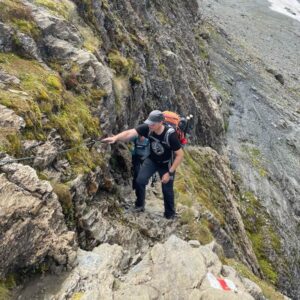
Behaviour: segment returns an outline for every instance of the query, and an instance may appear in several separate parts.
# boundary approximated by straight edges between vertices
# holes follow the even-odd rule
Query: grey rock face
[[[12,42],[13,30],[7,25],[1,22],[0,23],[0,51],[7,52],[13,51],[12,50],[13,44]]]
[[[73,64],[78,65],[80,70],[77,77],[80,82],[92,87],[104,89],[108,95],[99,104],[99,117],[101,121],[101,126],[108,132],[134,126],[143,119],[150,109],[159,108],[163,110],[172,109],[184,114],[194,113],[194,136],[196,141],[202,144],[207,144],[220,149],[220,138],[223,134],[223,123],[218,107],[212,99],[206,79],[207,70],[205,65],[199,56],[199,48],[193,30],[197,30],[199,17],[196,0],[188,4],[182,3],[170,3],[172,9],[162,1],[159,8],[149,3],[111,2],[104,11],[102,1],[92,1],[88,3],[77,2],[80,14],[85,17],[88,10],[93,15],[85,18],[86,22],[94,25],[103,43],[103,47],[93,54],[82,47],[83,38],[77,29],[68,21],[53,15],[40,7],[35,6],[32,2],[24,1],[25,4],[31,7],[33,17],[42,32],[43,38],[40,44],[45,48],[43,60],[59,61],[67,73]],[[125,77],[127,93],[122,85],[121,91],[112,79],[120,76],[106,66],[111,49],[118,49],[121,55],[133,63],[134,73],[145,80],[137,84]],[[168,24],[164,26],[161,22],[164,14]],[[132,35],[131,28],[136,28],[136,32]],[[178,15],[173,15],[170,11],[177,11]],[[123,40],[119,39],[118,35],[124,36]],[[122,105],[122,113],[117,106]],[[152,32],[147,32],[150,27]]]
[[[110,175],[102,172],[98,169],[93,173],[77,177],[72,184],[71,191],[75,208],[75,212],[77,221],[78,235],[78,239],[81,247],[91,250],[94,247],[104,242],[115,243],[124,246],[125,249],[129,250],[132,255],[138,252],[144,252],[149,246],[149,240],[154,240],[158,238],[162,238],[164,230],[167,237],[166,223],[163,227],[157,221],[152,219],[154,216],[149,216],[144,219],[136,218],[130,215],[124,215],[120,213],[122,209],[116,197],[111,195],[110,192],[113,186],[113,181]],[[120,208],[116,212],[116,207]]]
[[[77,28],[71,23],[62,18],[55,16],[46,9],[40,6],[39,7],[34,5],[28,1],[24,1],[22,2],[31,8],[32,14],[38,26],[42,31],[45,36],[50,35],[54,36],[58,39],[67,41],[77,47],[81,47],[82,43],[81,37],[79,36]]]
[[[52,163],[53,163],[56,158],[58,154],[58,151],[62,149],[63,145],[63,142],[60,136],[57,134],[55,129],[50,132],[50,133],[47,138],[47,141],[41,145],[37,145],[35,148],[35,156],[36,156],[33,162],[33,166],[38,169],[41,170],[45,169],[48,166]]]
[[[36,157],[34,160],[33,165],[34,167],[39,169],[43,169],[51,164],[55,159],[57,155],[57,148],[50,142],[48,141],[42,145],[37,147]]]
[[[23,118],[17,115],[16,114],[13,110],[9,109],[4,106],[0,104],[0,128],[2,127],[11,129],[20,130],[20,129],[25,127],[25,122]]]
[[[34,18],[39,28],[42,32],[43,38],[42,42],[44,47],[47,49],[47,55],[46,59],[56,60],[64,64],[70,64],[77,63],[81,71],[83,76],[80,77],[83,83],[90,83],[95,85],[95,87],[104,88],[107,93],[111,95],[112,89],[112,75],[109,69],[102,64],[94,55],[86,50],[81,49],[83,41],[78,30],[73,24],[66,21],[65,19],[55,16],[48,11],[27,1],[23,2],[31,8],[33,18]],[[86,73],[84,70],[92,67],[93,72]]]
[[[252,295],[254,299],[260,300],[264,300],[267,299],[263,296],[262,291],[259,286],[247,278],[242,278],[242,281],[248,293]]]
[[[18,38],[19,47],[23,49],[21,50],[20,48],[19,51],[22,51],[24,57],[31,58],[38,60],[36,61],[42,62],[42,60],[40,52],[36,44],[35,40],[31,37],[25,34],[21,33],[17,33],[16,36],[17,40]]]
[[[236,292],[219,290],[211,287],[207,277],[209,273],[221,278],[222,264],[217,256],[208,247],[192,248],[188,243],[172,235],[165,243],[155,245],[138,264],[132,266],[132,260],[126,251],[121,246],[104,244],[89,252],[78,250],[78,265],[63,282],[61,288],[56,294],[50,293],[49,298],[65,299],[79,292],[82,299],[180,299],[262,299],[250,295],[237,273],[231,273],[224,277],[233,281],[237,288]],[[124,275],[124,267],[130,270]]]
[[[0,69],[0,83],[5,84],[9,84],[18,85],[20,82],[20,80],[16,77],[7,73],[4,71]]]
[[[9,273],[21,269],[28,268],[41,263],[47,258],[53,259],[56,264],[71,268],[70,267],[74,266],[76,255],[76,245],[74,233],[67,230],[61,208],[56,196],[53,192],[51,186],[48,182],[39,180],[34,169],[28,166],[24,166],[20,164],[14,163],[1,167],[0,184],[0,229],[1,248],[0,259],[1,263],[0,272],[0,276],[3,277]]]

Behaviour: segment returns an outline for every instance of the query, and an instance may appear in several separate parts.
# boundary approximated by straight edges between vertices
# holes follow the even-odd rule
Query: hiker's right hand
[[[101,140],[101,142],[108,143],[108,144],[112,144],[116,142],[117,140],[116,136],[111,136],[113,137],[108,137]]]

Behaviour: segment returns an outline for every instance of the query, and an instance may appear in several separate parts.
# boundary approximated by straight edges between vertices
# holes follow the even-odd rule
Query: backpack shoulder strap
[[[165,134],[164,141],[166,145],[170,148],[169,137],[171,134],[175,132],[175,129],[171,126],[169,126]]]

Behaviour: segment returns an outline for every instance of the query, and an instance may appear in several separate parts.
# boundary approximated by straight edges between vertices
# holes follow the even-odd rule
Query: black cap
[[[144,123],[148,125],[152,125],[156,123],[160,123],[160,122],[164,121],[164,116],[162,112],[158,110],[153,110],[155,111],[152,111],[149,115],[147,119]]]

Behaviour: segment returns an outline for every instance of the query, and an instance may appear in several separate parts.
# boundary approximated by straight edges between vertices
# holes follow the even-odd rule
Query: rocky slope
[[[186,242],[173,235],[163,244],[157,243],[144,257],[141,261],[133,266],[128,272],[124,272],[132,263],[132,258],[121,246],[104,244],[95,248],[90,253],[79,249],[78,256],[79,265],[61,282],[61,287],[57,293],[50,289],[45,291],[45,299],[72,299],[77,297],[81,299],[250,299],[264,299],[261,289],[255,284],[246,278],[239,276],[233,268],[227,266],[223,266],[217,255],[212,251],[215,247],[214,243],[202,246],[194,241]],[[236,290],[225,292],[221,290],[211,288],[207,274],[214,274],[232,280],[236,286]],[[26,294],[29,290],[25,290],[22,299]],[[36,290],[34,296],[39,295]]]
[[[234,271],[225,267],[243,295],[227,295],[238,298],[251,297],[248,292],[256,299],[283,299],[263,278],[277,284],[268,273],[269,261],[262,261],[258,255],[253,240],[249,239],[253,217],[249,209],[257,212],[261,226],[273,237],[269,241],[270,256],[278,251],[278,236],[271,225],[269,213],[247,192],[239,188],[243,183],[232,175],[227,157],[223,157],[226,125],[222,119],[225,108],[220,91],[211,83],[207,44],[210,34],[202,17],[202,8],[197,1],[112,1],[88,0],[83,1],[55,0],[2,0],[0,4],[0,122],[1,178],[0,196],[2,233],[6,253],[0,254],[2,262],[0,292],[3,285],[8,286],[9,277],[19,282],[19,273],[32,274],[33,269],[39,273],[68,270],[79,262],[79,267],[61,277],[45,276],[47,283],[41,283],[41,277],[30,283],[20,277],[25,287],[19,286],[14,296],[33,299],[32,289],[37,290],[36,298],[78,298],[104,294],[107,298],[127,295],[136,283],[134,265],[152,274],[146,281],[147,289],[139,288],[145,297],[154,289],[170,298],[172,286],[164,291],[155,278],[161,278],[161,273],[155,262],[148,268],[155,255],[159,261],[163,251],[174,251],[172,258],[195,255],[200,269],[191,274],[191,260],[184,260],[170,271],[165,280],[169,281],[173,274],[182,271],[188,276],[183,281],[182,297],[224,297],[224,293],[207,289],[204,278],[210,266],[218,266],[212,272],[219,277],[221,270],[220,263],[213,253],[193,249],[180,239],[173,237],[163,244],[173,233],[185,240],[199,240],[203,245],[215,240],[220,245],[218,254],[222,261],[235,267],[245,276],[261,286],[262,292],[254,284],[239,278]],[[121,143],[112,146],[102,145],[95,139],[136,125],[143,120],[149,111],[156,108],[175,110],[183,115],[193,113],[194,117],[191,142],[198,146],[186,148],[186,160],[177,175],[176,194],[178,201],[179,220],[170,223],[162,217],[161,194],[159,188],[150,189],[146,213],[136,215],[127,210],[135,201],[130,189],[130,153],[127,146]],[[28,157],[18,163],[9,163],[2,165],[3,161],[21,157]],[[97,282],[106,278],[108,286],[98,289]],[[44,295],[46,287],[52,287],[57,292]],[[90,272],[85,268],[94,262],[96,266]],[[111,261],[107,261],[107,252],[112,252]],[[214,257],[213,262],[206,261],[205,256]],[[54,282],[65,283],[54,287]],[[83,250],[77,250],[77,243]],[[115,279],[122,275],[122,280]]]
[[[272,217],[271,227],[279,234],[281,242],[276,248],[274,242],[267,241],[265,235],[270,236],[262,226],[253,227],[245,222],[246,228],[249,232],[259,261],[267,267],[265,263],[267,257],[270,272],[269,277],[295,299],[299,298],[298,280],[299,276],[299,210],[300,188],[299,163],[299,81],[300,75],[298,65],[300,23],[288,17],[271,11],[267,1],[254,1],[250,4],[245,0],[238,5],[233,1],[225,1],[221,4],[210,1],[202,1],[203,12],[208,21],[219,26],[219,34],[211,33],[210,52],[212,67],[211,80],[221,93],[225,102],[229,103],[229,118],[227,128],[228,154],[231,161],[231,166],[249,192],[246,198],[265,207]],[[246,218],[258,219],[253,213],[245,213]],[[241,25],[236,27],[237,22]]]
[[[12,163],[1,167],[0,194],[0,199],[1,217],[0,221],[1,235],[1,266],[0,273],[2,277],[13,271],[32,267],[48,260],[53,260],[56,265],[64,265],[70,269],[75,266],[77,245],[75,239],[75,233],[67,230],[62,212],[61,206],[49,182],[39,180],[34,170],[28,166]]]

